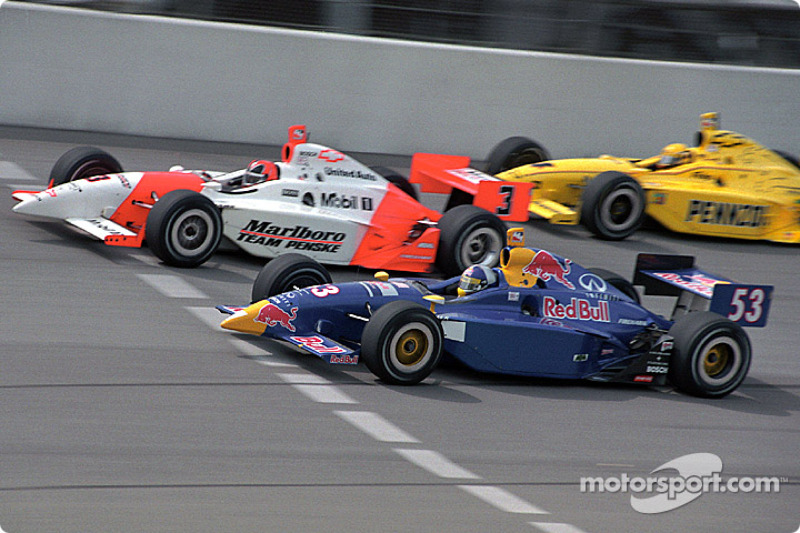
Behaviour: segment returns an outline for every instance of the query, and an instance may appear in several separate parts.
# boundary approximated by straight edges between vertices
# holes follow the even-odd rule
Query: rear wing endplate
[[[633,284],[643,286],[645,294],[655,295],[674,296],[678,298],[671,319],[675,320],[680,316],[691,312],[707,310],[717,313],[743,326],[762,327],[766,325],[773,289],[771,285],[749,284],[742,284],[721,276],[696,268],[693,256],[654,254],[638,254],[634,273]]]
[[[412,159],[409,181],[418,184],[421,192],[445,194],[452,194],[455,190],[470,197],[473,205],[488,210],[504,220],[511,221],[528,221],[528,207],[533,184],[529,183],[503,181],[469,166],[470,157],[421,153],[415,153]]]

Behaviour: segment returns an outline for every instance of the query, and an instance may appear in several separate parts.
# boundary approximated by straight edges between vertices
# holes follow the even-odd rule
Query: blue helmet
[[[490,268],[483,265],[474,265],[469,267],[463,272],[459,282],[458,295],[462,296],[479,291],[493,284],[497,281],[497,274]]]

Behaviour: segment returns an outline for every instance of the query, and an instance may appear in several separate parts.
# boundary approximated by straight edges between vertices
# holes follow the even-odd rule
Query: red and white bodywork
[[[200,191],[204,182],[210,177],[209,173],[203,175],[185,171],[164,172],[129,172],[96,176],[70,182],[40,191],[16,191],[11,195],[20,202],[13,207],[14,211],[23,214],[51,218],[61,219],[110,245],[131,246],[141,246],[144,236],[144,226],[149,210],[159,197],[174,189],[186,189]]]
[[[345,154],[325,146],[307,142],[305,126],[293,126],[289,131],[289,142],[283,147],[282,160],[275,163],[270,180],[248,183],[245,169],[229,172],[189,171],[176,167],[167,172],[126,172],[79,179],[38,192],[16,191],[13,196],[20,202],[13,209],[18,213],[62,219],[110,245],[141,246],[148,214],[160,197],[174,189],[196,190],[214,202],[220,212],[223,223],[222,232],[227,239],[252,255],[269,258],[288,252],[300,252],[323,263],[420,272],[432,270],[439,244],[438,222],[442,214],[423,205],[391,183],[380,174]],[[456,188],[474,197],[474,203],[507,220],[526,220],[530,184],[510,185],[493,177],[464,168],[455,173],[451,167],[466,166],[470,159],[417,153],[412,164],[410,181],[418,183],[423,191],[444,193]]]

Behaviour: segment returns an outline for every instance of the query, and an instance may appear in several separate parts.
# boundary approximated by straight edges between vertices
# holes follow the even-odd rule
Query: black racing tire
[[[54,187],[61,184],[98,175],[112,174],[123,172],[121,164],[112,156],[103,150],[89,146],[82,146],[71,149],[63,154],[56,162],[51,170],[48,187]]]
[[[545,161],[551,159],[547,150],[537,142],[525,137],[516,136],[505,139],[499,143],[492,149],[487,158],[486,172],[492,175],[524,165]]]
[[[396,172],[386,167],[380,166],[374,166],[370,169],[379,174],[402,191],[414,199],[418,201],[418,193],[414,186],[409,182],[407,178]]]
[[[791,164],[798,169],[800,169],[800,158],[792,154],[779,150],[773,150],[773,151]]]
[[[507,227],[496,215],[473,205],[460,205],[444,213],[438,224],[440,231],[440,237],[436,263],[439,269],[448,276],[458,275],[469,266],[477,264],[493,267],[499,264],[500,253],[505,245]]]
[[[443,352],[444,336],[441,324],[434,314],[424,307],[416,303],[404,300],[397,300],[384,305],[373,314],[363,330],[361,345],[361,358],[369,370],[385,383],[400,385],[411,385],[419,383],[431,374],[441,358]]]
[[[599,238],[607,240],[620,240],[629,236],[640,228],[645,219],[646,199],[645,194],[641,186],[635,179],[624,173],[613,171],[608,171],[599,174],[588,182],[582,196],[581,219],[584,226]]]
[[[619,290],[624,294],[634,300],[637,304],[641,304],[641,299],[639,294],[634,285],[628,280],[622,276],[614,272],[600,268],[589,268],[588,270],[599,277],[607,283]]]
[[[253,283],[251,295],[251,302],[256,302],[286,292],[316,285],[331,283],[332,279],[330,274],[325,267],[315,260],[299,253],[287,253],[271,260],[262,268]]]
[[[149,247],[157,257],[170,266],[189,268],[196,267],[204,263],[214,254],[221,240],[223,223],[219,209],[209,198],[197,192],[189,190],[175,190],[167,193],[158,200],[148,215],[145,227],[145,239]]]
[[[706,311],[690,313],[680,318],[672,327],[668,333],[674,337],[673,352],[669,363],[668,378],[679,389],[689,394],[702,397],[715,398],[725,396],[737,388],[745,379],[751,363],[751,347],[749,339],[741,326],[716,313]]]

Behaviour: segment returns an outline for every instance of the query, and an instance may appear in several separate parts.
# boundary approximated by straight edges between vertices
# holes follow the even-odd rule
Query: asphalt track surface
[[[534,221],[526,224],[529,244],[555,251],[580,263],[630,275],[639,251],[692,254],[705,269],[740,280],[774,284],[775,290],[768,328],[749,330],[755,353],[749,377],[738,391],[721,400],[696,399],[669,389],[494,377],[451,366],[441,368],[419,386],[406,388],[381,385],[363,366],[335,367],[281,344],[220,330],[214,304],[246,302],[261,261],[237,252],[221,252],[199,269],[187,270],[164,267],[148,250],[107,247],[56,221],[42,221],[12,213],[11,189],[42,188],[56,158],[74,145],[91,144],[108,149],[129,170],[165,169],[172,165],[225,170],[240,168],[255,157],[278,159],[278,147],[240,146],[0,128],[0,340],[0,529],[8,533],[48,532],[455,531],[542,531],[547,533],[684,532],[795,532],[800,524],[800,365],[798,357],[800,304],[800,246],[685,237],[654,228],[618,244],[596,241],[582,227],[557,227]],[[644,515],[631,507],[632,491],[582,492],[580,478],[645,478],[665,463],[692,453],[715,453],[723,463],[722,478],[777,477],[778,493],[702,491],[696,500],[668,512]],[[372,155],[362,161],[406,170],[407,158]],[[373,273],[342,268],[333,270],[334,281],[364,279]],[[646,297],[645,305],[670,307],[664,301]],[[498,350],[516,350],[512,339]]]

